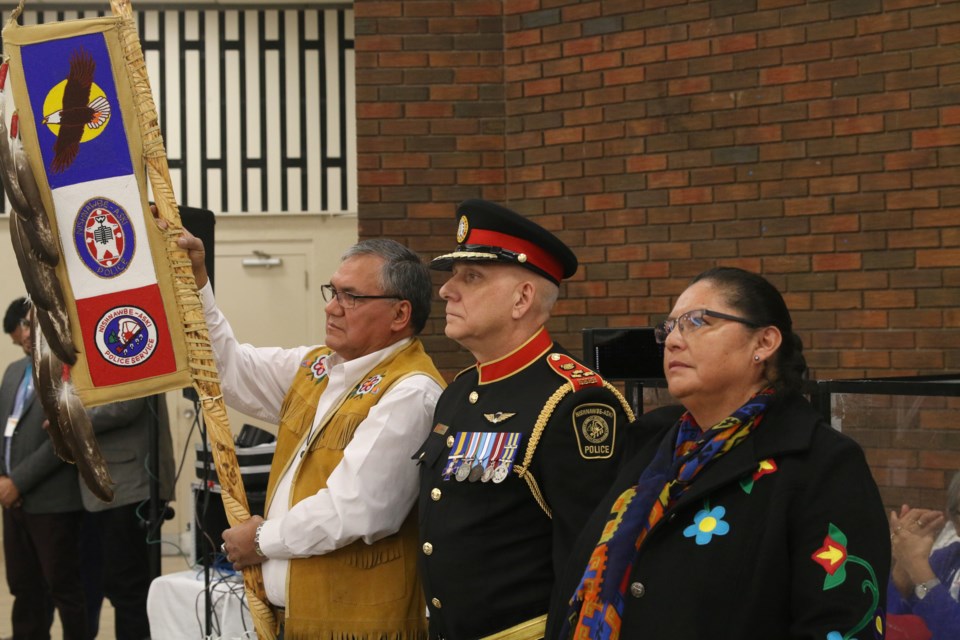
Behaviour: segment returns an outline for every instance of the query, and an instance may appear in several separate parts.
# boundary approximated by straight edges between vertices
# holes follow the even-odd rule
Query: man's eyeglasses
[[[403,299],[395,295],[364,295],[351,293],[343,291],[339,291],[333,286],[329,284],[325,284],[321,286],[321,293],[324,300],[328,303],[335,298],[340,306],[344,309],[352,309],[356,307],[358,300],[369,299],[393,299],[398,300]]]
[[[706,324],[704,317],[708,316],[738,322],[754,328],[758,328],[763,325],[744,318],[706,309],[697,309],[686,312],[674,319],[666,319],[654,328],[656,343],[663,344],[675,327],[679,327],[681,334],[695,331]]]

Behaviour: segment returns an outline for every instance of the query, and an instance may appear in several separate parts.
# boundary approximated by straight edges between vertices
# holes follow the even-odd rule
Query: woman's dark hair
[[[726,302],[744,317],[761,326],[776,326],[783,336],[782,343],[772,358],[772,370],[767,373],[777,390],[800,390],[807,371],[806,361],[802,353],[803,347],[801,339],[793,332],[791,316],[780,292],[768,281],[760,275],[734,267],[716,267],[695,276],[691,284],[702,281],[708,281],[723,291]]]

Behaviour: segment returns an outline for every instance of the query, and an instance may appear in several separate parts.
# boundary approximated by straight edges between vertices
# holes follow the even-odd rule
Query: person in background
[[[934,541],[947,520],[951,521],[956,529],[960,531],[960,471],[951,480],[947,490],[946,515],[938,511],[903,506],[899,512],[890,512],[890,532],[893,562],[888,599],[888,613],[895,615],[915,615],[922,619],[934,640],[949,640],[960,637],[960,542],[954,542],[931,553]]]
[[[278,439],[267,488],[266,519],[256,516],[223,532],[225,554],[237,569],[261,562],[267,598],[277,611],[286,638],[388,637],[397,640],[417,640],[425,634],[424,606],[416,570],[416,520],[411,511],[416,498],[417,472],[409,457],[426,435],[444,382],[417,337],[428,319],[432,289],[429,272],[415,253],[391,239],[364,240],[347,250],[329,283],[320,287],[326,303],[326,345],[294,348],[261,348],[239,343],[215,302],[204,266],[202,241],[186,233],[179,243],[190,255],[227,404],[247,414],[278,425]]]
[[[657,339],[665,346],[664,365],[669,391],[687,409],[678,422],[664,428],[642,429],[647,441],[628,462],[578,538],[552,604],[546,637],[550,639],[642,638],[652,640],[763,640],[774,638],[815,638],[825,640],[882,637],[890,548],[883,503],[860,446],[827,423],[799,392],[805,366],[800,339],[793,333],[790,314],[779,292],[761,276],[735,268],[715,268],[698,275],[677,300],[669,317],[656,328]]]
[[[434,418],[435,427],[416,456],[420,466],[420,569],[429,609],[430,637],[458,640],[504,633],[517,640],[541,637],[556,569],[562,565],[582,524],[615,475],[625,430],[633,415],[621,393],[555,343],[546,327],[559,293],[560,281],[575,274],[578,261],[570,249],[551,233],[513,211],[488,201],[470,200],[458,206],[457,250],[432,260],[431,267],[452,272],[439,294],[446,304],[446,335],[470,351],[478,363],[462,372],[441,396]]]
[[[84,523],[84,586],[86,594],[89,635],[90,639],[97,637],[101,605],[104,596],[110,600],[115,612],[115,640],[143,640],[151,638],[146,603],[151,580],[150,563],[151,544],[159,544],[159,521],[148,530],[150,487],[152,477],[159,482],[159,514],[162,519],[165,504],[173,499],[175,467],[169,421],[164,396],[158,395],[102,405],[87,410],[113,483],[114,498],[111,503],[103,503],[80,481],[80,491],[86,512]],[[159,470],[151,468],[151,422],[156,424]]]
[[[0,417],[5,423],[3,455],[0,464],[0,504],[3,508],[3,544],[7,583],[13,597],[12,622],[14,639],[48,638],[52,621],[51,601],[59,614],[65,640],[86,640],[87,627],[83,588],[81,582],[79,536],[83,513],[76,467],[58,458],[43,424],[46,419],[40,402],[33,390],[32,361],[31,304],[23,297],[11,302],[4,316],[3,329],[27,356],[9,365],[0,384]]]

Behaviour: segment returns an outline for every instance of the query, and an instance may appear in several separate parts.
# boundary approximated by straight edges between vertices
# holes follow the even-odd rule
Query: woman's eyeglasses
[[[681,334],[695,331],[707,323],[703,320],[706,316],[738,322],[757,329],[763,325],[744,318],[706,309],[695,309],[682,314],[674,319],[666,319],[654,328],[656,343],[663,344],[675,327],[679,327]]]
[[[369,299],[393,299],[400,300],[401,298],[395,295],[364,295],[351,293],[343,291],[339,291],[333,286],[329,284],[325,284],[320,286],[323,299],[328,302],[335,298],[340,306],[344,309],[352,309],[356,307],[358,300]]]

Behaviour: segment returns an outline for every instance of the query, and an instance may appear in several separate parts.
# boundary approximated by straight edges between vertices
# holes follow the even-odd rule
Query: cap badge
[[[457,241],[460,245],[465,241],[468,235],[470,228],[468,219],[466,215],[462,215],[459,220],[457,231]]]

